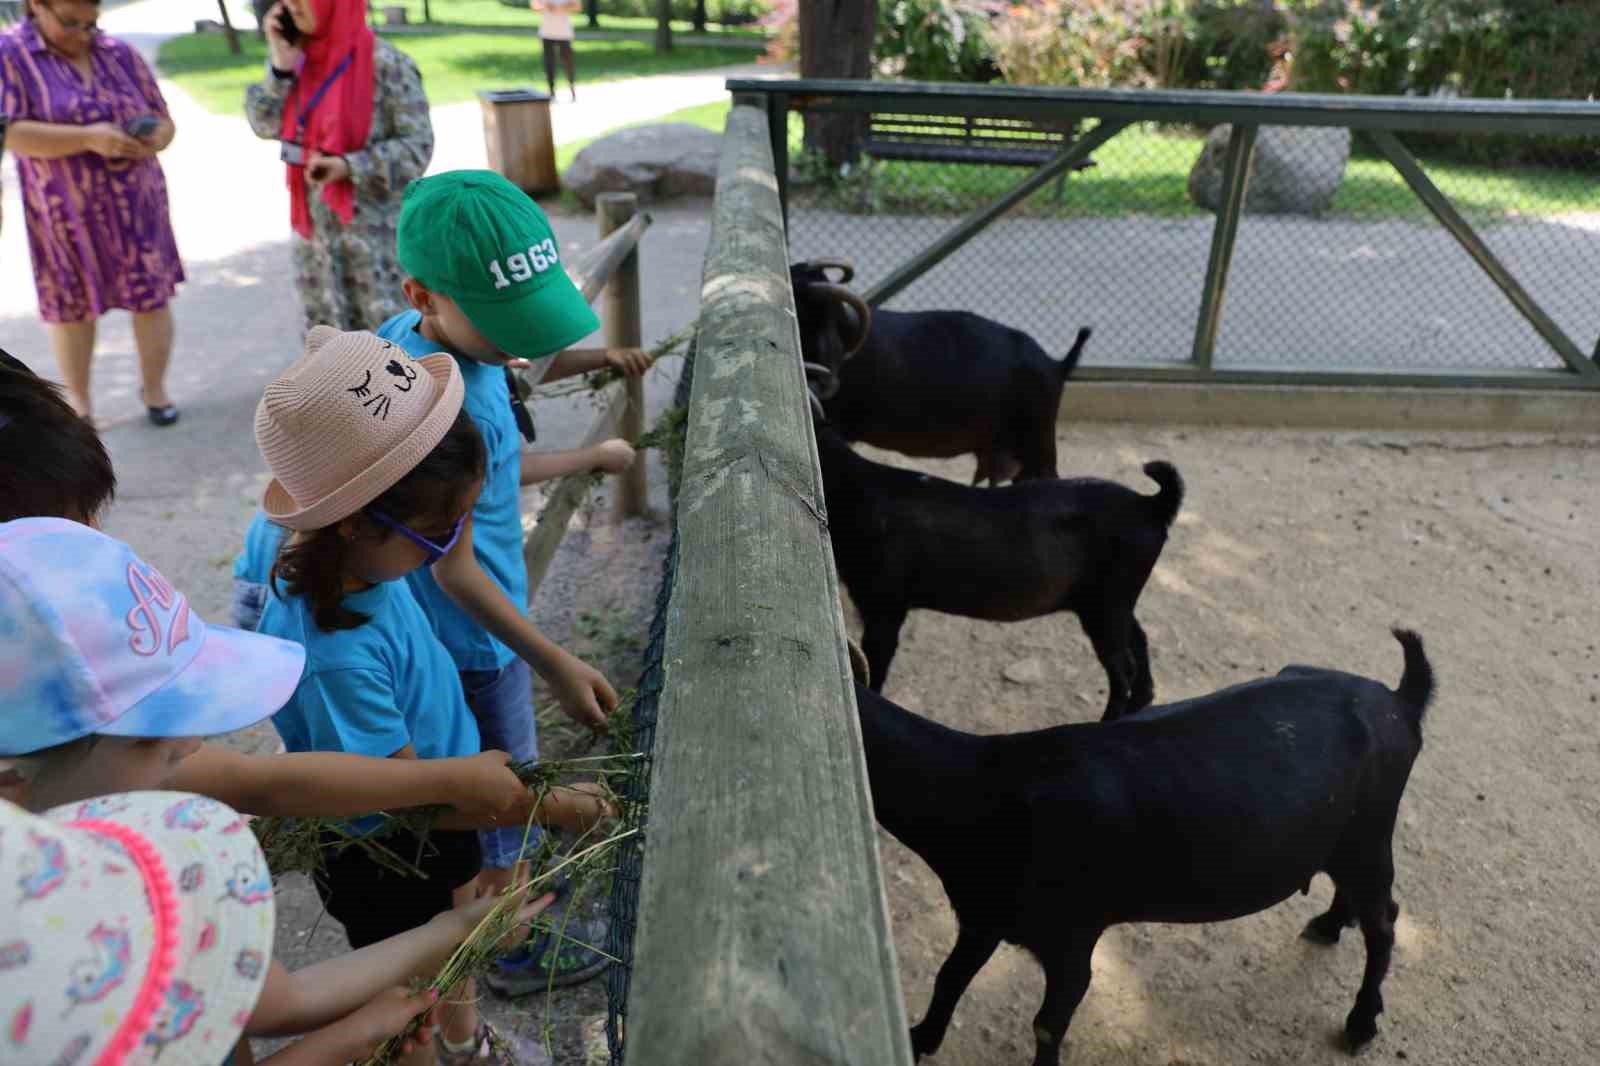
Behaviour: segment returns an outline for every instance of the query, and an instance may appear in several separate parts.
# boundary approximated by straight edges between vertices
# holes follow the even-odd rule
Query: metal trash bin
[[[496,171],[531,195],[557,192],[560,187],[556,166],[550,115],[550,94],[530,89],[483,91],[479,93],[489,168]]]

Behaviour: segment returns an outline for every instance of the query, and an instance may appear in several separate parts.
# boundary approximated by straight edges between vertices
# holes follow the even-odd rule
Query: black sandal
[[[180,416],[178,408],[170,403],[159,407],[146,405],[148,420],[157,427],[164,427],[172,425],[178,421]]]

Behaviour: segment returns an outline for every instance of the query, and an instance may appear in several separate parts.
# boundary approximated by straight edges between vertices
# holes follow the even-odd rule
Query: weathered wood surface
[[[679,547],[668,619],[634,966],[624,1036],[628,1061],[639,1066],[909,1065],[910,1053],[881,876],[838,593],[804,384],[765,114],[756,108],[734,107],[728,120],[703,283],[698,347],[678,508]]]
[[[606,348],[639,348],[642,343],[642,317],[639,258],[636,248],[617,264],[604,291],[601,314]],[[628,470],[617,476],[613,520],[644,515],[647,511],[648,493],[646,460],[640,456]],[[630,192],[605,192],[596,197],[597,224],[602,237],[626,226],[639,210],[637,196]],[[618,435],[630,443],[636,443],[644,431],[645,398],[642,376],[623,379],[627,400],[617,426]]]
[[[528,576],[528,597],[531,604],[574,515],[595,484],[591,474],[581,473],[562,478],[546,496],[547,503],[534,527],[525,534],[523,547]],[[623,263],[628,261],[652,220],[648,212],[639,212],[587,251],[575,264],[566,264],[569,276],[588,301],[592,303],[604,290]],[[618,434],[633,397],[622,382],[608,386],[600,399],[600,412],[578,447],[588,447]],[[639,289],[636,275],[627,295],[632,299],[632,319],[637,322]],[[634,421],[642,422],[642,409]],[[642,388],[638,398],[642,406]]]
[[[599,296],[615,271],[636,248],[644,232],[652,224],[652,216],[647,212],[638,212],[626,225],[614,231],[585,252],[575,264],[567,264],[568,275],[582,293],[585,299],[591,303]]]
[[[594,474],[586,471],[568,475],[558,480],[546,496],[546,502],[533,529],[524,536],[524,557],[528,575],[528,597],[531,604],[553,560],[573,516],[596,485]],[[629,400],[623,382],[614,382],[600,394],[601,410],[578,447],[586,448],[616,435]]]

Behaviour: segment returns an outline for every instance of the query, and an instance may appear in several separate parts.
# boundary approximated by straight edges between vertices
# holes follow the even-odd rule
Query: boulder
[[[1246,213],[1316,215],[1328,210],[1339,188],[1350,153],[1350,132],[1346,128],[1261,126],[1258,133],[1251,163],[1244,208]],[[1220,206],[1226,148],[1233,127],[1225,124],[1212,129],[1187,181],[1190,198],[1199,206],[1215,212]]]
[[[612,191],[632,191],[644,202],[677,197],[710,196],[714,193],[720,152],[721,135],[698,126],[680,123],[669,123],[626,128],[601,138],[582,149],[562,177],[563,186],[573,191],[582,204],[592,206],[596,194]]]

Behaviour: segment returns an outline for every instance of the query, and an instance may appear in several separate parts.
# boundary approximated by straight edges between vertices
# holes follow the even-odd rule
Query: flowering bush
[[[989,39],[990,18],[1001,10],[1001,4],[984,0],[879,0],[877,35],[873,46],[876,70],[883,77],[936,81],[986,81],[994,74]]]
[[[1013,6],[991,31],[996,61],[1007,81],[1019,84],[1104,87],[1113,85],[1130,86],[1150,84],[1153,79],[1140,56],[1145,46],[1143,23],[1153,5],[1147,0],[1045,0],[1037,4]]]

